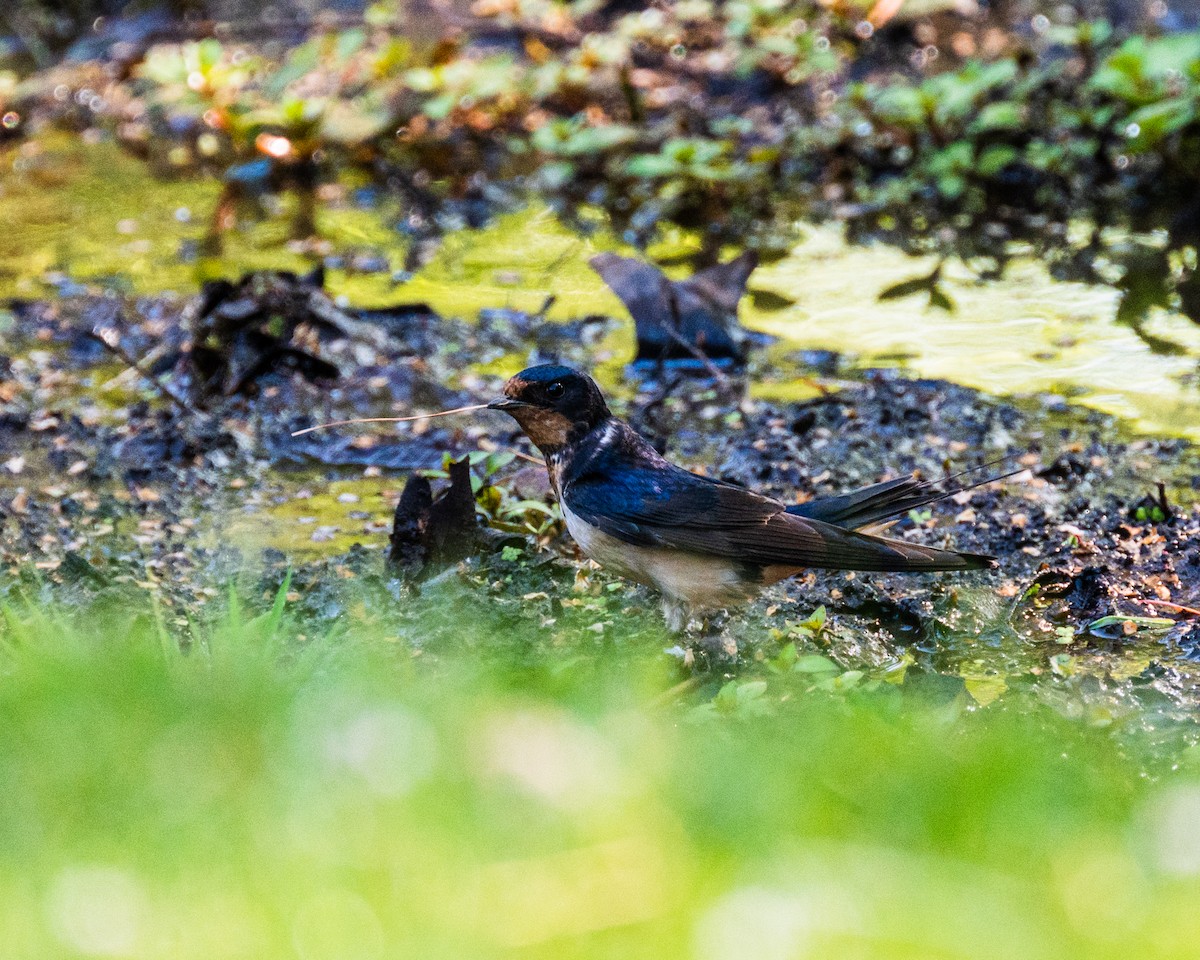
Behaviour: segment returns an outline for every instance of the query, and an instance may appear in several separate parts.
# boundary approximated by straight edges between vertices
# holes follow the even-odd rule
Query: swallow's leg
[[[676,635],[684,633],[690,620],[690,610],[686,604],[676,599],[664,596],[662,603],[662,609],[667,628],[671,633]]]
[[[736,663],[738,652],[737,640],[728,632],[729,616],[725,611],[720,610],[702,618],[700,628],[695,644],[702,649],[712,658],[729,663]]]
[[[694,670],[701,672],[723,671],[734,668],[738,661],[738,649],[736,641],[726,628],[728,624],[728,617],[721,611],[712,616],[702,616],[688,632],[687,648]]]
[[[701,619],[701,634],[714,636],[724,632],[730,621],[730,617],[728,611],[721,609],[716,609],[711,611]]]

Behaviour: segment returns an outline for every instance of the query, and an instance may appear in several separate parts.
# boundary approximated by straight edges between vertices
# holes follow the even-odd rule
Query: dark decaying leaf
[[[1185,354],[1187,349],[1180,344],[1154,334],[1145,326],[1153,309],[1169,310],[1172,306],[1170,286],[1172,271],[1169,258],[1165,250],[1134,247],[1126,257],[1126,271],[1117,284],[1122,293],[1116,316],[1117,322],[1129,326],[1154,353],[1168,356]]]
[[[901,299],[923,293],[927,294],[930,307],[952,312],[955,306],[952,300],[945,292],[941,284],[942,274],[942,267],[940,263],[930,274],[899,282],[884,289],[877,297],[881,301]]]
[[[949,312],[953,311],[954,307],[953,301],[944,292],[939,286],[933,286],[929,292],[929,306],[937,308]]]
[[[256,380],[272,372],[291,369],[310,380],[332,380],[339,376],[338,368],[309,352],[280,342],[278,338],[249,329],[236,336],[226,359],[223,393],[228,396],[245,393]]]
[[[940,270],[932,274],[913,278],[893,284],[886,288],[878,294],[878,300],[885,301],[904,298],[921,293],[927,293],[936,284]]]
[[[698,358],[739,364],[745,361],[750,337],[737,323],[737,307],[746,289],[746,283],[758,260],[754,251],[746,251],[732,261],[707,268],[684,280],[674,282],[653,264],[608,253],[596,255],[588,262],[627,307],[635,322],[637,341],[637,362],[667,362],[694,361]]]
[[[391,547],[388,559],[388,565],[406,570],[418,570],[424,566],[428,557],[426,537],[433,501],[431,484],[426,477],[414,474],[408,479],[394,513],[393,528],[389,539]]]
[[[1022,616],[1071,627],[1081,632],[1089,623],[1117,613],[1116,596],[1112,579],[1104,569],[1096,566],[1089,566],[1078,570],[1048,569],[1039,573],[1028,588],[1019,606]]]
[[[227,396],[250,392],[258,380],[273,372],[290,369],[311,380],[332,380],[340,376],[336,366],[311,351],[296,335],[302,325],[321,338],[350,336],[360,330],[358,322],[337,308],[323,291],[324,272],[319,268],[304,276],[284,271],[247,272],[237,283],[222,279],[207,283],[190,310],[193,345],[184,358],[192,384],[193,400],[199,402],[216,394]]]
[[[405,487],[396,509],[390,541],[389,565],[404,572],[419,573],[456,562],[478,550],[481,537],[481,529],[477,520],[468,460],[464,458],[450,465],[450,485],[434,499],[428,478],[416,475],[411,477]]]
[[[748,292],[753,304],[757,309],[765,311],[779,311],[795,305],[795,300],[777,292],[763,289],[750,289]]]
[[[414,339],[414,334],[425,334],[429,326],[441,319],[436,311],[425,302],[411,302],[380,308],[370,308],[355,310],[356,315],[360,320],[377,326],[400,341],[407,343]]]

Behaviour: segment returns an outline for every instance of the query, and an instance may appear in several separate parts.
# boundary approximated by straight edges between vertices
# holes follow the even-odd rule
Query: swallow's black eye
[[[551,382],[546,389],[546,394],[549,399],[556,400],[562,397],[565,392],[565,386],[560,382]]]

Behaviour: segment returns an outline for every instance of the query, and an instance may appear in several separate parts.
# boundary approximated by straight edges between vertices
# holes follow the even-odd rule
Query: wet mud
[[[619,321],[596,316],[561,325],[514,309],[449,320],[420,304],[359,311],[339,304],[340,324],[286,319],[275,289],[273,305],[253,321],[278,352],[298,348],[339,374],[323,378],[301,364],[261,363],[233,389],[188,390],[179,358],[194,347],[205,300],[87,295],[11,305],[0,374],[5,409],[0,419],[0,549],[9,596],[58,598],[81,606],[153,598],[165,615],[184,625],[233,582],[266,596],[291,572],[291,596],[297,615],[335,621],[351,603],[366,604],[412,646],[477,644],[486,656],[488,634],[526,635],[532,653],[583,633],[628,655],[669,648],[651,592],[611,578],[582,559],[562,527],[542,471],[507,419],[491,413],[405,424],[372,424],[289,436],[315,422],[359,416],[398,416],[484,401],[497,393],[506,365],[553,359],[589,369],[596,341]],[[780,358],[752,354],[745,374],[641,367],[603,378],[616,407],[673,458],[693,469],[797,503],[912,471],[931,481],[974,466],[1017,475],[949,498],[901,519],[890,534],[998,556],[999,570],[970,576],[810,574],[779,586],[723,622],[716,654],[677,651],[683,670],[751,671],[797,640],[846,669],[946,677],[983,702],[998,689],[1053,675],[1060,684],[1097,685],[1111,698],[1144,688],[1181,711],[1195,703],[1193,672],[1200,659],[1200,516],[1195,507],[1200,457],[1184,440],[1127,437],[1119,421],[1093,411],[1066,408],[1055,398],[1000,399],[942,381],[914,379],[894,370],[851,373],[831,354]],[[451,461],[466,456],[480,524],[495,528],[467,558],[420,540]],[[747,383],[785,383],[810,379],[817,396],[794,404],[750,399]],[[415,471],[429,498],[408,503],[413,536],[405,543],[391,523],[405,483]],[[439,618],[448,606],[478,613],[472,633]],[[384,562],[389,551],[423,566],[421,582]],[[795,629],[820,605],[829,618],[817,635]]]

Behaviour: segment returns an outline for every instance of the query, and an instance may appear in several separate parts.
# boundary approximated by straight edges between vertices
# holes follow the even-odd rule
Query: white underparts
[[[746,579],[732,561],[663,547],[634,546],[606,533],[577,516],[563,503],[562,508],[568,530],[586,555],[607,569],[630,579],[656,588],[662,593],[669,609],[668,622],[682,616],[686,622],[687,612],[721,608],[747,600],[757,592],[758,584]]]

